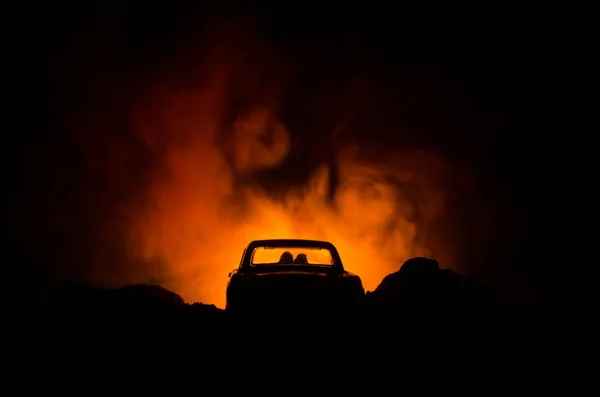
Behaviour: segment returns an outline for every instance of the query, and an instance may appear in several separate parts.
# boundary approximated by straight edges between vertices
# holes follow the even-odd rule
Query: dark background
[[[80,71],[91,67],[143,72],[170,56],[177,43],[195,33],[204,20],[213,20],[220,15],[253,15],[261,36],[295,67],[295,78],[288,95],[292,98],[284,111],[288,120],[305,133],[296,133],[296,145],[318,138],[318,133],[333,129],[337,116],[331,108],[319,114],[315,93],[326,93],[327,100],[338,101],[340,113],[359,105],[355,124],[369,126],[380,123],[379,133],[352,137],[363,145],[434,148],[466,165],[478,175],[478,199],[490,198],[501,214],[492,243],[483,250],[473,245],[473,256],[464,258],[472,274],[522,299],[546,305],[551,304],[556,276],[557,247],[565,240],[551,232],[564,216],[565,209],[555,207],[562,179],[552,148],[556,146],[558,116],[556,109],[566,72],[561,63],[562,25],[540,10],[463,7],[422,11],[391,3],[381,7],[364,3],[340,6],[241,4],[174,2],[99,1],[77,4],[66,2],[10,6],[9,39],[16,68],[8,80],[11,102],[9,115],[11,143],[5,142],[12,168],[8,176],[10,244],[23,260],[14,266],[19,287],[30,293],[48,280],[57,264],[29,245],[52,247],[57,237],[44,232],[52,209],[40,203],[48,193],[47,153],[61,153],[72,158],[73,171],[77,169],[77,160],[56,119],[85,97],[80,88]],[[454,203],[455,230],[447,231],[459,236],[458,243],[467,248],[477,236],[477,217],[469,217],[469,199]],[[377,100],[353,105],[344,77],[358,70],[371,77],[370,81],[376,86]],[[311,171],[290,163],[283,173],[293,180],[305,178]],[[121,96],[135,89],[135,76],[122,87]]]

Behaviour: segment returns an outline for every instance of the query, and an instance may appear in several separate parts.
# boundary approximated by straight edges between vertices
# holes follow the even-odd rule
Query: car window
[[[257,247],[252,254],[251,265],[272,265],[299,264],[329,266],[333,266],[334,262],[331,252],[327,249],[296,247],[278,247],[274,248],[264,247]]]

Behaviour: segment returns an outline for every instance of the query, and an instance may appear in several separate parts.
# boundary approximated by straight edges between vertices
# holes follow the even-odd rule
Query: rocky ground
[[[376,289],[366,294],[364,308],[360,312],[341,315],[303,315],[284,313],[242,318],[232,316],[213,305],[184,302],[180,296],[159,286],[135,285],[117,289],[103,289],[77,284],[66,285],[56,292],[47,304],[33,309],[22,324],[35,328],[35,334],[25,331],[16,338],[27,336],[38,352],[50,349],[53,355],[82,354],[89,358],[90,353],[120,355],[124,352],[144,351],[202,361],[235,359],[238,364],[245,361],[285,356],[289,360],[308,355],[321,361],[343,366],[355,360],[371,362],[373,366],[382,365],[390,360],[421,359],[441,355],[460,361],[469,357],[483,357],[497,363],[508,361],[526,366],[529,360],[539,360],[544,349],[547,326],[538,314],[525,308],[510,305],[493,292],[449,270],[441,270],[433,260],[412,260],[405,263],[399,271],[386,277]]]

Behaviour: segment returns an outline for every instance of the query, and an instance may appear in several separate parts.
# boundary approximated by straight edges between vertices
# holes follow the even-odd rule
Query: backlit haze
[[[213,303],[223,308],[228,273],[238,265],[244,248],[251,240],[277,238],[319,239],[332,242],[337,247],[346,268],[360,276],[367,291],[375,288],[384,276],[397,270],[405,259],[418,255],[436,255],[446,268],[458,262],[450,251],[427,238],[434,222],[444,212],[447,195],[467,189],[455,181],[470,179],[465,170],[456,171],[441,154],[420,148],[392,149],[385,142],[368,146],[355,137],[376,134],[380,124],[374,114],[372,128],[352,125],[352,116],[363,111],[359,105],[340,115],[322,135],[310,134],[301,150],[305,154],[294,153],[293,137],[308,136],[301,123],[286,123],[289,82],[294,78],[294,66],[258,37],[249,25],[236,23],[236,30],[214,24],[138,74],[109,67],[81,65],[79,73],[88,98],[60,117],[79,156],[85,160],[76,172],[86,177],[89,185],[78,200],[87,204],[76,208],[58,195],[51,197],[57,217],[56,229],[69,228],[84,234],[90,228],[94,228],[93,242],[79,249],[91,252],[84,269],[71,263],[78,247],[72,247],[56,260],[64,263],[63,276],[101,285],[121,285],[131,283],[157,283],[180,294],[188,302]],[[74,171],[65,158],[53,161],[54,184],[66,185]],[[310,169],[310,178],[300,181],[292,174],[295,167]],[[315,112],[327,112],[327,104],[314,99]],[[345,93],[359,102],[369,90]],[[452,191],[444,181],[455,173]]]

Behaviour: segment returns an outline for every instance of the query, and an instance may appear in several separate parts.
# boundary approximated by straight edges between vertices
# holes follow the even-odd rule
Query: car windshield
[[[325,266],[333,266],[334,262],[331,252],[327,248],[299,247],[257,247],[252,254],[251,265],[255,266],[268,265],[288,265],[299,264]]]

